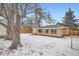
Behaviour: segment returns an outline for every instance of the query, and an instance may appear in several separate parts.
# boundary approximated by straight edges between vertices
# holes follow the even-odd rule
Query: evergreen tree
[[[76,24],[77,20],[75,18],[74,11],[70,10],[72,9],[70,7],[68,12],[66,12],[63,22],[63,24],[67,26],[71,29],[76,29]]]

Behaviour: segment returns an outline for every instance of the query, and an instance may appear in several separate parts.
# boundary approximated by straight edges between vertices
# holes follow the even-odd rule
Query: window
[[[50,30],[46,29],[46,33],[50,32],[48,31]]]
[[[42,29],[39,29],[39,33],[42,33]]]
[[[57,33],[57,29],[51,29],[51,33]]]

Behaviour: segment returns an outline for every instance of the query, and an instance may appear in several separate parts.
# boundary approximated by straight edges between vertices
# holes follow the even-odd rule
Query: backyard
[[[70,36],[66,36],[61,38],[54,37],[44,36],[37,35],[27,34],[20,34],[21,38],[22,47],[17,47],[19,48],[10,51],[9,49],[8,51],[8,48],[10,45],[12,41],[1,39],[0,40],[0,55],[5,56],[41,56],[39,55],[44,56],[79,56],[79,36],[73,36],[73,49],[70,48],[71,44],[70,46],[71,38]]]

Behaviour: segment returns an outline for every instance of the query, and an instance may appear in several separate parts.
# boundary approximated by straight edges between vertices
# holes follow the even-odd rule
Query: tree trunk
[[[11,15],[9,20],[10,22],[11,27],[10,28],[10,34],[11,32],[10,36],[11,34],[12,43],[10,47],[9,48],[10,50],[15,49],[19,46],[21,45],[20,38],[20,34],[19,29],[20,31],[20,27],[21,26],[16,24],[18,23],[19,25],[20,22],[20,18],[19,20],[16,16],[15,18],[13,13],[10,13],[10,15]],[[18,9],[18,4],[15,4],[15,9],[14,7],[15,10],[15,14],[16,12],[15,17],[18,13],[19,16]],[[12,12],[12,11],[11,10],[11,12]],[[15,21],[16,21],[16,22],[15,23]]]
[[[18,26],[12,22],[11,29],[11,33],[10,31],[11,35],[10,33],[12,39],[12,43],[9,49],[11,49],[9,50],[16,49],[20,44],[21,46],[20,38],[20,34],[19,29],[20,31],[20,26],[18,24]],[[18,20],[18,19],[17,18],[17,20]]]
[[[2,4],[0,5],[1,8],[0,8],[1,12],[4,12],[2,13],[2,16],[4,16],[5,19],[7,20],[8,23],[7,23],[7,26],[5,24],[1,23],[3,26],[7,28],[7,31],[6,31],[7,32],[6,38],[5,39],[11,39],[12,40],[12,43],[11,46],[9,48],[11,51],[12,49],[16,49],[21,43],[20,43],[20,33],[19,34],[20,26],[16,26],[16,24],[17,22],[20,23],[20,18],[18,20],[17,17],[14,16],[19,15],[19,6],[18,3],[14,4],[12,2],[11,4],[8,4],[6,3],[6,4]],[[19,20],[19,21],[18,21]]]
[[[16,49],[18,46],[21,45],[21,42],[20,42],[20,33],[19,33],[19,30],[17,31],[15,27],[13,27],[13,30],[11,31],[12,34],[11,35],[12,35],[12,43],[9,49],[12,50],[12,49]],[[18,29],[19,29],[19,28]]]

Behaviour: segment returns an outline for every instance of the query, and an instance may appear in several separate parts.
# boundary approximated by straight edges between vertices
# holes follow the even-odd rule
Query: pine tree
[[[70,7],[68,12],[66,12],[63,22],[63,24],[67,26],[71,29],[76,29],[76,24],[77,20],[75,18],[74,11],[70,10],[72,9]]]

